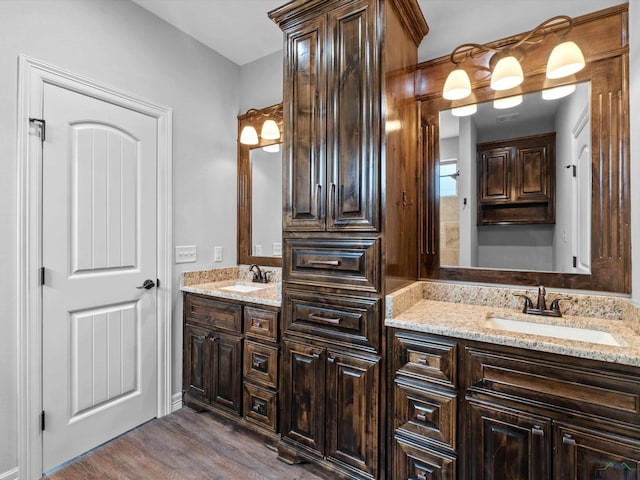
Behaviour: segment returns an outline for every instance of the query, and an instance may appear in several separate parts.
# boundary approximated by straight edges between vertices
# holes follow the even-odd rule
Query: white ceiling
[[[422,61],[449,54],[457,45],[468,42],[483,43],[529,30],[550,17],[561,14],[574,16],[626,2],[622,0],[482,0],[418,0],[431,30],[420,46],[418,60]],[[287,0],[133,0],[134,2],[175,26],[240,66],[282,49],[282,35],[279,29],[267,16],[267,12],[283,4]]]

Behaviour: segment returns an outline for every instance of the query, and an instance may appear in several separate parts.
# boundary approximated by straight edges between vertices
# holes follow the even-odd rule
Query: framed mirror
[[[282,138],[271,140],[264,139],[261,134],[265,120],[275,120],[282,136],[282,103],[260,109],[250,109],[246,114],[238,115],[238,264],[258,264],[262,266],[282,267]],[[251,145],[240,142],[244,127],[253,127],[258,142]]]
[[[528,48],[523,59],[524,83],[501,96],[490,88],[485,69],[472,78],[472,96],[462,101],[452,101],[441,98],[445,79],[453,67],[447,56],[418,65],[420,89],[422,161],[424,195],[421,201],[422,223],[420,278],[525,285],[541,284],[552,287],[630,293],[630,235],[628,89],[628,47],[626,39],[626,4],[574,18],[574,27],[568,36],[583,49],[587,66],[572,77],[551,81],[545,76],[545,64],[556,40],[551,36]],[[588,97],[587,115],[573,114],[570,138],[578,135],[581,126],[589,130],[588,153],[580,152],[578,144],[568,147],[557,140],[561,136],[555,126],[527,132],[513,122],[507,129],[507,139],[512,141],[540,133],[556,133],[555,152],[553,214],[547,221],[531,221],[521,214],[520,222],[512,216],[499,216],[510,209],[498,203],[505,202],[509,172],[489,189],[481,176],[484,162],[486,167],[494,157],[483,155],[482,146],[489,143],[491,155],[510,145],[498,142],[481,128],[469,127],[483,121],[461,116],[459,136],[469,137],[462,143],[457,141],[457,151],[447,144],[447,124],[441,121],[450,109],[473,105],[492,105],[496,98],[522,95],[524,99],[538,97],[543,90],[566,85],[577,85]],[[591,186],[580,194],[567,193],[567,176],[580,161],[589,171],[582,181]],[[576,230],[577,216],[567,220],[562,211],[581,210],[583,231]],[[489,54],[472,58],[479,66],[489,67]],[[516,35],[488,45],[504,45],[518,40]],[[572,252],[553,253],[553,242]],[[503,122],[510,123],[509,108],[500,113]],[[449,221],[455,221],[458,215],[459,227],[444,225]],[[492,194],[503,195],[490,207]],[[457,249],[458,255],[446,250],[447,243]],[[574,242],[582,242],[580,253],[573,249]],[[519,112],[523,116],[528,115],[529,110]],[[464,158],[465,165],[457,165]],[[507,255],[509,249],[517,253]]]

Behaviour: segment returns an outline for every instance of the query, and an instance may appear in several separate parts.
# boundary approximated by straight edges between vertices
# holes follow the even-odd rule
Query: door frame
[[[42,168],[40,138],[30,132],[29,117],[42,118],[44,84],[50,84],[117,105],[152,117],[157,120],[157,150],[158,160],[156,197],[157,209],[157,273],[161,283],[157,291],[157,358],[158,367],[156,416],[160,417],[172,412],[172,309],[173,287],[171,253],[172,247],[172,109],[158,105],[117,89],[21,54],[18,58],[17,155],[17,347],[18,461],[19,475],[22,480],[40,479],[42,471],[43,438],[40,426],[42,407],[42,300],[39,272],[42,262]]]

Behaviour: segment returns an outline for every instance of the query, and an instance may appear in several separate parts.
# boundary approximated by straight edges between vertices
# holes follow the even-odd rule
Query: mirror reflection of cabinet
[[[257,145],[246,145],[238,141],[238,263],[282,267],[282,158],[281,138],[276,140],[265,140],[259,136]],[[282,133],[282,103],[261,109],[251,109],[246,113],[238,116],[238,140],[244,126],[253,126],[259,133],[263,122],[267,119],[275,120]]]
[[[505,224],[546,224],[555,222],[555,132],[548,134],[477,144],[478,158],[478,225]]]

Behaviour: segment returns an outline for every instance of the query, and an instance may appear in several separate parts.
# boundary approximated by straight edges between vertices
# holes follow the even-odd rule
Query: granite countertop
[[[561,318],[529,315],[510,309],[423,299],[395,317],[385,319],[386,326],[490,343],[524,348],[552,353],[636,366],[640,366],[640,336],[622,320],[608,320],[566,315]],[[489,327],[487,321],[490,316],[530,322],[591,329],[609,332],[616,340],[624,342],[625,346],[614,346],[506,331]]]
[[[180,288],[182,291],[200,294],[223,299],[227,299],[257,304],[281,307],[281,283],[269,283],[265,284],[242,280],[236,278],[225,280],[186,285]],[[225,290],[221,287],[227,287],[234,285],[243,285],[260,288],[260,290],[249,292],[240,292]]]

